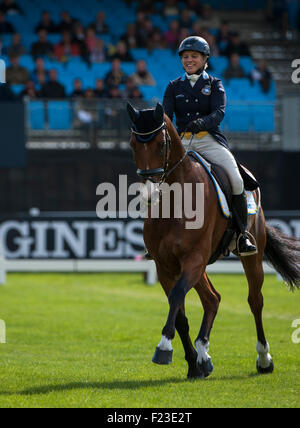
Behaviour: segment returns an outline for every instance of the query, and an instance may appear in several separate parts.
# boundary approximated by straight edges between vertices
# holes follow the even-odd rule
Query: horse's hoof
[[[173,350],[161,350],[161,349],[157,347],[156,349],[153,357],[152,360],[153,363],[163,365],[167,365],[172,363],[172,360]]]
[[[195,366],[195,367],[189,369],[188,375],[188,379],[203,379],[209,376],[213,371],[213,365],[210,358],[208,360],[204,361],[200,364],[197,362]]]
[[[274,364],[272,358],[270,361],[270,365],[268,367],[264,368],[260,367],[259,364],[258,360],[257,359],[256,366],[257,370],[259,374],[269,374],[273,372],[274,370]]]

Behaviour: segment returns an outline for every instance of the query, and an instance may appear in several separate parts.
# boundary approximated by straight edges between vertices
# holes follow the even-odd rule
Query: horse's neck
[[[185,153],[185,149],[179,136],[174,126],[168,117],[166,116],[165,118],[168,132],[171,140],[171,142],[170,161],[175,164]]]

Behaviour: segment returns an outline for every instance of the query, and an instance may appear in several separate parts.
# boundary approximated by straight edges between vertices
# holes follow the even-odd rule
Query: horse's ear
[[[154,118],[157,123],[162,123],[164,118],[164,111],[163,106],[159,103],[157,103],[156,109],[154,111]]]
[[[139,111],[132,106],[128,101],[127,104],[127,111],[131,120],[133,123],[137,120],[140,115]]]

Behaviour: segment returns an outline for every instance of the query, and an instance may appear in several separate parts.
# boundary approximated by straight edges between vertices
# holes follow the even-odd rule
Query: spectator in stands
[[[106,89],[104,80],[102,78],[98,78],[97,80],[96,78],[96,87],[94,91],[94,94],[96,98],[106,98],[107,96],[107,91]]]
[[[179,42],[180,32],[180,28],[179,21],[177,20],[172,20],[169,25],[169,29],[165,32],[163,37],[166,41],[168,47],[173,50],[177,49]]]
[[[179,7],[178,0],[165,0],[163,8],[163,15],[166,17],[178,17],[179,15]]]
[[[206,27],[210,29],[216,29],[220,27],[220,22],[219,18],[215,15],[211,5],[207,4],[203,4],[202,8],[201,19]]]
[[[125,42],[121,41],[119,41],[116,46],[116,49],[114,53],[111,57],[112,61],[114,59],[118,59],[123,62],[133,62],[134,60],[130,52],[127,47]]]
[[[35,99],[39,97],[39,92],[35,87],[34,81],[30,80],[26,83],[26,86],[22,92],[21,90],[20,96],[21,98],[25,97],[29,97],[31,99]]]
[[[141,0],[138,2],[138,6],[137,10],[138,12],[142,12],[148,15],[150,14],[154,14],[157,12],[155,3],[157,3],[150,0]]]
[[[124,99],[129,99],[136,98],[137,93],[136,90],[139,90],[132,76],[130,76],[127,80],[126,85],[125,83],[125,88],[123,91],[123,95]],[[139,96],[138,98],[140,98]]]
[[[112,61],[112,66],[110,71],[106,74],[105,79],[105,83],[109,88],[113,86],[117,86],[117,87],[122,84],[125,84],[128,77],[122,70],[121,67],[121,61],[117,58]]]
[[[95,30],[91,27],[88,27],[85,34],[85,39],[86,49],[89,55],[90,55],[93,50],[95,49],[97,41],[98,40],[96,34]]]
[[[48,77],[48,72],[46,69],[44,59],[38,56],[35,60],[35,67],[31,74],[30,79],[36,84],[34,85],[38,85],[42,86],[48,80],[49,76]]]
[[[202,7],[201,2],[198,1],[200,0],[186,0],[186,6],[193,14],[197,18],[201,16],[202,12]]]
[[[148,39],[146,47],[149,52],[150,52],[155,49],[163,49],[167,47],[167,43],[163,36],[161,32],[158,28],[154,28],[154,29],[150,38]]]
[[[106,49],[104,41],[101,39],[97,39],[95,47],[94,47],[90,53],[90,57],[89,58],[90,62],[95,63],[101,63],[106,61],[107,57],[107,49]]]
[[[56,33],[57,31],[57,27],[53,21],[52,19],[49,11],[43,11],[42,13],[41,20],[37,26],[36,25],[35,32],[37,33],[42,29],[46,30],[48,34],[51,33]]]
[[[15,32],[15,28],[14,27],[11,23],[6,21],[5,13],[2,11],[0,11],[0,34],[11,34]]]
[[[83,26],[81,22],[77,20],[75,22],[74,20],[73,31],[73,37],[72,41],[78,45],[80,52],[81,57],[85,60],[88,61],[89,54],[88,53],[87,47],[85,41],[85,36],[86,34]]]
[[[113,99],[120,99],[122,98],[122,94],[118,86],[114,85],[113,85],[109,87],[108,96],[108,98]]]
[[[126,44],[128,49],[133,49],[137,48],[138,44],[137,36],[136,31],[136,27],[134,23],[131,23],[127,25],[127,29],[125,34],[123,35],[122,36],[120,40],[124,41]]]
[[[228,21],[224,20],[221,23],[220,27],[218,30],[216,37],[216,42],[222,55],[223,55],[223,51],[224,53],[226,49],[230,40],[231,32],[230,34],[230,29]]]
[[[137,16],[136,25],[136,32],[138,48],[146,48],[148,41],[152,36],[154,30],[152,22],[149,18],[147,18],[146,14],[142,12],[138,12]]]
[[[259,82],[261,86],[264,93],[268,93],[270,89],[272,77],[271,73],[268,68],[266,62],[263,58],[262,60],[260,60],[258,64],[252,71],[250,75],[250,79],[252,82],[257,81]]]
[[[70,15],[68,11],[64,10],[60,13],[60,15],[61,19],[56,29],[57,31],[57,33],[62,33],[65,31],[71,31],[73,30],[74,20]]]
[[[0,11],[4,13],[5,14],[23,14],[23,10],[21,8],[16,2],[15,0],[2,0],[2,2],[0,5]]]
[[[53,48],[52,44],[48,41],[48,34],[46,30],[45,29],[41,29],[38,33],[38,41],[32,44],[31,49],[31,55],[35,58],[39,56],[47,56],[51,58],[53,57]]]
[[[143,85],[153,86],[157,85],[153,77],[149,71],[147,69],[147,65],[146,61],[142,60],[138,60],[136,64],[136,71],[131,76],[131,78],[137,87],[138,86]]]
[[[75,78],[73,84],[73,91],[70,95],[71,98],[75,98],[82,97],[84,96],[84,92],[82,84],[82,80],[79,78]]]
[[[57,78],[58,78],[56,69],[51,69],[49,72],[49,81],[44,84],[41,89],[41,97],[46,98],[52,99],[65,98],[65,90],[64,86],[60,83],[58,82]]]
[[[143,95],[138,87],[136,87],[132,90],[130,98],[133,99],[137,99],[135,100],[142,99],[143,99]]]
[[[107,24],[106,23],[106,15],[104,11],[100,11],[97,13],[96,20],[92,23],[91,23],[89,27],[93,28],[97,35],[101,35],[108,34],[109,32],[109,28]]]
[[[242,78],[246,77],[246,74],[244,70],[240,64],[240,58],[238,54],[237,53],[233,53],[230,58],[230,61],[228,66],[224,72],[224,76],[227,81],[231,78]]]
[[[180,28],[185,28],[189,30],[191,29],[193,24],[194,20],[192,17],[192,12],[190,9],[186,8],[181,11],[180,18],[179,23],[180,21]]]
[[[19,57],[14,55],[10,57],[10,65],[6,70],[6,79],[7,83],[12,84],[24,84],[28,81],[30,76],[28,70],[24,67],[22,67],[19,63]]]
[[[216,42],[216,37],[212,34],[209,32],[207,32],[204,38],[206,39],[210,46],[211,53],[211,57],[212,56],[216,57],[220,55],[219,47],[218,46]]]
[[[70,32],[68,31],[64,31],[62,35],[62,40],[54,46],[54,55],[57,60],[61,62],[66,62],[72,56],[79,56],[81,52],[79,47],[78,44],[72,41],[72,37]]]
[[[7,55],[10,56],[18,56],[25,55],[26,53],[26,49],[24,45],[22,45],[21,37],[20,33],[14,33],[12,39],[12,43],[7,49]]]
[[[229,58],[234,53],[238,54],[240,56],[251,56],[251,54],[248,45],[244,42],[242,42],[240,36],[239,32],[235,32],[237,31],[231,33],[231,37],[229,42],[225,50],[224,51],[224,55],[228,56]]]
[[[77,116],[79,127],[84,131],[85,137],[95,148],[97,141],[97,130],[99,126],[99,118],[98,105],[99,101],[95,98],[93,90],[89,87],[84,93],[84,97],[79,99],[77,107]]]

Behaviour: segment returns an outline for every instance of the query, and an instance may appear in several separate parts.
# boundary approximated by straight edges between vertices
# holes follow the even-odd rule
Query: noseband
[[[167,129],[166,123],[164,121],[158,128],[146,133],[142,133],[138,132],[133,128],[130,129],[136,136],[137,140],[142,143],[147,143],[153,139],[161,130],[165,130],[166,137],[165,139],[163,148],[166,147],[165,153],[165,157],[164,166],[159,168],[149,169],[145,170],[139,169],[137,171],[137,175],[154,183],[158,183],[152,177],[160,177],[158,184],[162,184],[166,179],[183,161],[187,155],[187,151],[185,154],[170,170],[168,170],[169,164],[169,157],[171,145],[171,139]]]

